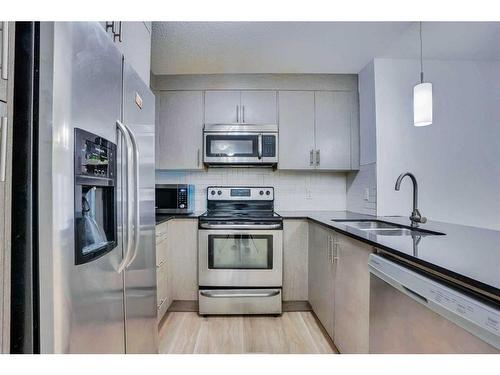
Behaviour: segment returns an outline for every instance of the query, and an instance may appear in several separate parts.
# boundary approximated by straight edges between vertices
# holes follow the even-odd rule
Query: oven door
[[[199,287],[215,286],[220,287],[281,287],[282,283],[282,230],[199,230]]]

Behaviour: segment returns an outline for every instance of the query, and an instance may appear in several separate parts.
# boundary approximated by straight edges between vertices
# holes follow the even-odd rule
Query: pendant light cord
[[[422,84],[424,82],[423,63],[423,56],[422,37],[422,23],[420,20],[419,24],[419,28],[420,46],[420,69],[421,67],[420,78]]]

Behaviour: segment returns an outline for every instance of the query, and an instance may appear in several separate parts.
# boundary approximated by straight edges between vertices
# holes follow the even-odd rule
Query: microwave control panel
[[[274,135],[263,135],[262,138],[262,156],[265,157],[275,157],[276,155],[276,136]]]
[[[188,208],[188,187],[179,187],[178,190],[178,208],[183,209]]]

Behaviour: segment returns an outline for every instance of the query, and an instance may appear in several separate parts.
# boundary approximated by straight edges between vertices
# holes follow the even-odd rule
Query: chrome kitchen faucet
[[[418,186],[417,181],[414,175],[410,172],[406,172],[401,174],[398,178],[395,185],[395,191],[399,191],[402,180],[407,176],[411,178],[413,185],[413,210],[410,217],[409,217],[413,226],[418,226],[418,223],[425,223],[427,220],[427,218],[423,217],[417,208],[418,204]]]

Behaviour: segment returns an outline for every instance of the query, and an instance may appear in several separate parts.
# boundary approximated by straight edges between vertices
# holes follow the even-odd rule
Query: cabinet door
[[[308,301],[308,224],[307,220],[301,220],[293,219],[283,221],[283,249],[284,253],[283,260],[283,301]]]
[[[4,28],[5,22],[1,21],[0,22],[0,72],[4,73],[2,72],[7,68],[2,66],[3,57],[3,53],[7,53],[4,49],[3,41],[5,32],[3,28]],[[0,101],[4,102],[4,104],[7,100],[7,80],[6,80],[1,77],[0,78]]]
[[[205,124],[228,124],[240,122],[242,121],[240,117],[240,91],[205,91]]]
[[[316,224],[310,224],[309,229],[309,288],[308,286],[309,301],[316,315],[332,339],[334,336],[334,285],[335,277],[334,270],[329,253],[331,236],[330,231]]]
[[[240,122],[254,124],[277,124],[277,96],[275,91],[241,91],[241,118]]]
[[[157,149],[157,162],[156,169],[162,169],[193,170],[202,168],[202,145],[203,93],[200,91],[166,91],[160,93],[160,101],[158,121],[156,125]]]
[[[308,91],[279,91],[279,162],[278,167],[281,169],[296,169],[301,170],[314,168],[312,154],[314,147],[314,92]]]
[[[151,49],[151,33],[143,22],[121,22],[121,29],[122,37],[119,43],[117,39],[117,44],[123,54],[125,59],[129,62],[144,82],[149,87],[150,79]]]
[[[368,353],[369,339],[369,303],[370,275],[368,267],[368,257],[372,251],[372,247],[343,235],[335,234],[337,258],[336,262],[335,287],[335,307],[334,342],[341,353]]]
[[[317,157],[316,161],[317,169],[330,170],[349,170],[351,167],[351,130],[352,92],[345,92],[319,91],[315,93],[315,141]]]
[[[198,243],[197,239],[198,229],[198,219],[183,219],[173,219],[169,223],[167,238],[167,285],[170,300],[198,300]]]

